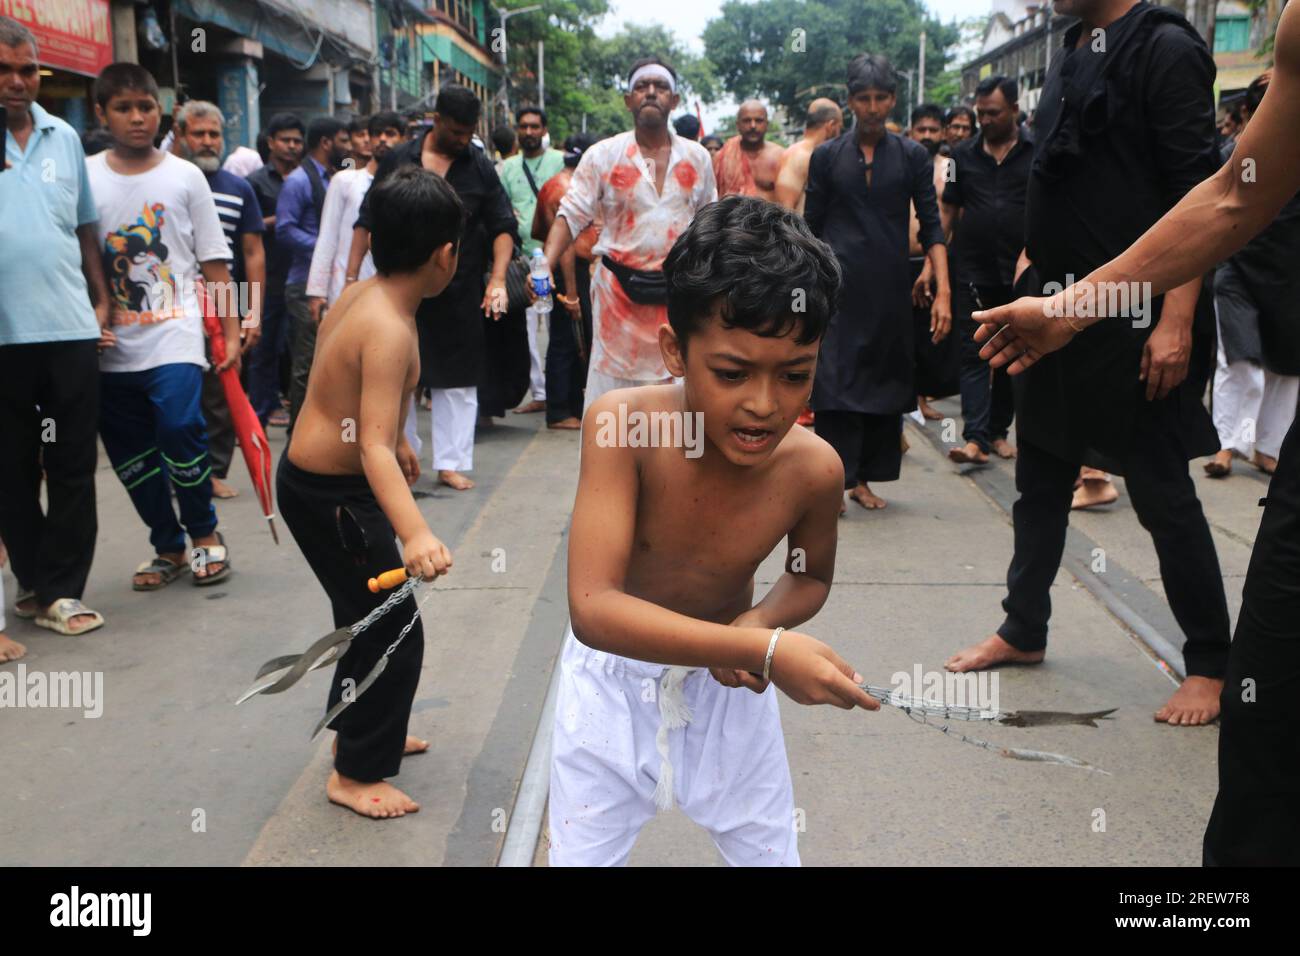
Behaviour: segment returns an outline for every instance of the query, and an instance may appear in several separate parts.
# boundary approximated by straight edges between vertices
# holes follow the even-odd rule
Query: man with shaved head
[[[803,138],[785,151],[778,174],[775,190],[775,200],[786,207],[802,215],[804,210],[804,199],[809,163],[812,153],[819,145],[839,136],[843,129],[842,109],[833,99],[819,98],[810,103],[807,111]]]
[[[737,114],[737,135],[729,139],[713,160],[719,198],[733,194],[756,196],[772,201],[776,200],[776,181],[785,149],[777,144],[766,140],[768,116],[766,107],[757,100],[748,100],[741,104]]]

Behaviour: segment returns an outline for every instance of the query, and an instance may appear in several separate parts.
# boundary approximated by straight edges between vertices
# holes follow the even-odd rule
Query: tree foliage
[[[512,107],[537,102],[537,43],[544,40],[544,81],[545,103],[552,142],[561,142],[567,135],[581,129],[584,113],[588,130],[602,137],[628,128],[628,116],[622,100],[630,63],[644,56],[657,55],[672,65],[679,77],[683,103],[697,99],[707,103],[716,99],[721,89],[708,61],[689,52],[669,29],[660,25],[626,25],[614,37],[597,37],[592,26],[608,11],[606,0],[543,0],[544,10],[511,18],[507,26]],[[510,0],[506,7],[519,8],[537,0]]]
[[[738,99],[757,96],[784,108],[793,116],[800,116],[811,100],[823,95],[845,103],[845,70],[851,58],[862,51],[887,55],[897,71],[917,69],[920,33],[926,31],[926,77],[938,78],[943,69],[945,49],[958,40],[958,29],[932,18],[919,0],[726,0],[720,18],[710,21],[703,34],[706,56],[713,63],[722,87]],[[899,76],[899,115],[906,112],[907,79]]]

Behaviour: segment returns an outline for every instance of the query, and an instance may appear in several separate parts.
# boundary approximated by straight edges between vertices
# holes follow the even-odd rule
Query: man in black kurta
[[[805,217],[814,234],[833,247],[845,276],[838,310],[831,320],[821,348],[811,402],[816,415],[816,431],[840,453],[851,497],[868,509],[884,507],[885,502],[870,491],[869,482],[898,480],[901,464],[901,416],[916,407],[909,243],[910,204],[914,204],[920,225],[919,240],[930,260],[937,284],[934,312],[946,329],[950,314],[947,263],[934,186],[932,159],[923,145],[889,132],[883,127],[895,104],[894,72],[885,58],[863,54],[849,64],[849,104],[857,120],[854,128],[812,152],[806,190]]]
[[[513,250],[518,243],[517,226],[512,207],[489,158],[469,142],[478,114],[478,101],[468,89],[449,84],[440,93],[435,109],[435,126],[427,134],[391,150],[376,170],[374,184],[406,165],[428,166],[450,156],[451,162],[441,174],[456,192],[465,209],[466,218],[456,274],[442,295],[422,301],[416,315],[421,367],[420,386],[433,390],[433,462],[442,482],[460,490],[474,486],[461,472],[470,470],[478,403],[477,389],[485,378],[485,310],[505,311],[504,275]],[[363,201],[356,227],[369,230],[369,205]],[[353,242],[354,258],[359,262],[368,245]],[[490,272],[495,289],[485,292],[484,276]]]
[[[1128,318],[1100,324],[1027,370],[1017,404],[1019,451],[1016,480],[1020,496],[1014,507],[1015,551],[1008,572],[1007,616],[995,636],[948,659],[948,669],[964,671],[1011,661],[1031,662],[1043,659],[1051,607],[1049,589],[1060,566],[1074,482],[1083,463],[1123,474],[1137,517],[1153,537],[1169,604],[1187,639],[1184,649],[1188,678],[1156,717],[1177,724],[1204,724],[1216,717],[1229,640],[1229,618],[1216,551],[1186,463],[1217,450],[1217,436],[1201,401],[1209,372],[1213,339],[1210,297],[1197,280],[1148,303],[1134,295]],[[1066,32],[1063,50],[1054,57],[1034,122],[1034,158],[1026,201],[1026,241],[1039,289],[1056,292],[1121,252],[1218,165],[1214,146],[1213,63],[1203,42],[1180,14],[1141,1],[1107,23],[1101,0],[1057,2],[1057,12],[1078,14],[1082,21]]]

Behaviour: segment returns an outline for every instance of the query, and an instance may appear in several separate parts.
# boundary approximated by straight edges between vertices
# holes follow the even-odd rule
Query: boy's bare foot
[[[1233,455],[1232,450],[1222,449],[1203,465],[1205,471],[1208,476],[1214,478],[1222,478],[1231,475]]]
[[[849,497],[868,510],[878,510],[887,507],[884,499],[872,493],[867,483],[861,482],[849,492]]]
[[[961,464],[986,464],[989,460],[988,454],[981,450],[975,442],[968,442],[963,446],[950,449],[948,455],[951,461]]]
[[[404,745],[403,756],[410,755],[426,752],[429,747],[428,741],[416,737],[408,734]],[[332,746],[332,752],[336,757],[338,750],[337,734]]]
[[[379,819],[398,817],[419,811],[420,807],[404,793],[385,781],[365,783],[344,777],[336,771],[332,771],[327,781],[326,792],[330,801],[364,816]]]
[[[918,408],[924,418],[929,421],[937,421],[942,420],[943,415],[931,406],[928,403],[923,396],[918,396]]]
[[[910,444],[906,438],[906,434],[900,434],[900,448],[902,453],[905,454],[910,450]]]
[[[1196,726],[1208,724],[1218,717],[1220,710],[1220,697],[1223,687],[1223,681],[1199,676],[1189,676],[1172,696],[1153,716],[1156,721],[1183,726]]]
[[[1071,506],[1072,510],[1081,510],[1113,503],[1118,500],[1119,494],[1113,483],[1108,479],[1101,479],[1085,478],[1074,492]]]
[[[518,408],[514,409],[514,414],[529,414],[544,411],[546,407],[545,401],[533,400]]]
[[[473,481],[465,476],[454,470],[445,469],[438,471],[438,481],[456,490],[466,490],[471,489],[476,485]]]
[[[1021,664],[1034,664],[1043,662],[1045,651],[1022,651],[1014,647],[996,634],[979,643],[959,651],[947,659],[944,665],[947,670],[954,672],[962,672],[987,669],[998,664],[1010,663]]]
[[[6,662],[15,661],[21,658],[25,655],[26,650],[25,646],[9,638],[6,634],[0,633],[0,662]]]
[[[575,417],[571,416],[562,420],[556,422],[548,423],[547,427],[550,429],[565,430],[577,430],[581,429],[581,421]]]
[[[155,588],[163,585],[163,574],[158,571],[136,571],[133,576],[133,586]],[[157,556],[183,567],[186,561],[186,556],[184,552],[177,552],[173,553],[165,553]],[[213,543],[217,543],[214,537]]]
[[[1011,460],[1016,458],[1016,448],[1005,438],[998,438],[993,440],[992,445],[993,450],[1001,459]]]
[[[1277,466],[1277,459],[1271,456],[1256,451],[1254,458],[1254,465],[1261,471],[1269,475],[1273,475]]]
[[[229,499],[238,496],[239,492],[222,479],[213,476],[211,480],[212,484],[212,493],[214,497],[221,499]]]

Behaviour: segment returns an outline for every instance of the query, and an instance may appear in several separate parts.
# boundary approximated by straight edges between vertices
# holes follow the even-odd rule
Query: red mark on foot
[[[373,797],[372,800],[373,803],[378,803],[380,802],[380,798],[376,797]]]

